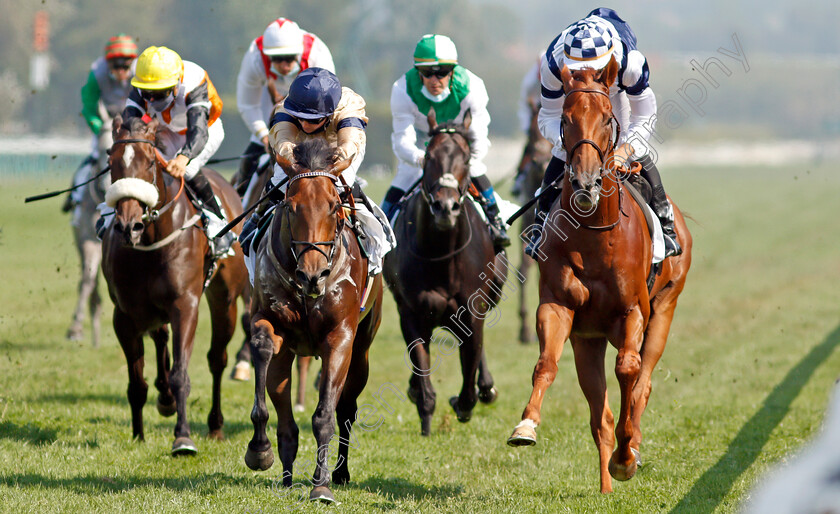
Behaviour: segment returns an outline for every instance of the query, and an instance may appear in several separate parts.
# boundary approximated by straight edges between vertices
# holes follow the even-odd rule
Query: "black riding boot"
[[[240,161],[239,169],[236,175],[238,181],[234,185],[240,197],[244,197],[251,181],[252,176],[258,167],[260,159],[265,152],[264,145],[251,142],[246,149],[243,157]]]
[[[497,254],[512,243],[508,234],[507,236],[505,222],[501,218],[499,208],[496,202],[493,187],[486,175],[482,175],[471,179],[482,198],[482,206],[487,218],[493,240],[494,249]]]
[[[677,240],[677,236],[675,228],[673,210],[667,198],[658,169],[648,154],[637,161],[642,165],[641,175],[650,183],[652,190],[651,207],[658,218],[661,224],[665,241],[666,252],[665,257],[682,254],[682,249]]]
[[[394,215],[398,209],[399,203],[405,194],[403,190],[394,186],[391,186],[386,193],[381,205],[381,207],[387,218],[392,222]]]
[[[210,244],[214,257],[219,258],[228,253],[236,236],[231,230],[219,238],[217,235],[227,223],[210,184],[204,175],[200,170],[193,178],[188,180],[188,184],[195,194],[202,208],[201,218],[204,226],[204,230]]]
[[[525,249],[525,253],[536,260],[536,253],[541,243],[544,227],[544,222],[550,211],[552,206],[560,195],[562,191],[562,183],[565,167],[565,162],[553,156],[546,169],[540,189],[541,195],[537,202],[536,217],[534,226],[531,231],[531,238]]]

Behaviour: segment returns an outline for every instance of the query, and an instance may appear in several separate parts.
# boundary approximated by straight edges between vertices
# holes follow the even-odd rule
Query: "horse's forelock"
[[[312,170],[322,170],[328,167],[332,162],[333,151],[325,140],[318,138],[309,139],[297,145],[293,150],[293,155],[298,165],[305,169]]]
[[[465,129],[463,125],[450,121],[443,124],[437,125],[436,127],[429,131],[429,137],[432,138],[437,135],[443,133],[456,133],[465,138],[469,145],[473,145],[474,139],[469,131]]]

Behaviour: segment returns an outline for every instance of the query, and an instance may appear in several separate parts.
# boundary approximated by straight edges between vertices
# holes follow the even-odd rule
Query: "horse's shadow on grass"
[[[105,403],[128,406],[128,401],[125,394],[107,393],[88,393],[84,394],[68,393],[57,393],[39,396],[36,401],[40,402],[61,403],[74,405],[78,405],[80,402]]]
[[[361,482],[351,481],[341,488],[348,488],[369,491],[389,500],[412,500],[416,501],[433,500],[445,500],[457,498],[463,493],[463,487],[459,485],[432,486],[420,485],[399,477],[373,477]]]
[[[193,476],[157,478],[131,476],[114,478],[108,476],[91,474],[69,477],[57,478],[34,473],[22,473],[0,476],[0,485],[12,488],[38,488],[57,489],[81,494],[94,495],[98,496],[104,493],[118,493],[133,490],[139,487],[147,487],[164,489],[172,491],[187,491],[210,495],[218,494],[218,483],[236,483],[238,479],[222,473],[201,473]]]
[[[0,423],[0,439],[7,439],[24,442],[38,446],[50,445],[57,440],[57,434],[56,430],[42,428],[29,423],[20,425],[8,421]]]
[[[745,424],[731,442],[726,453],[696,481],[692,488],[673,509],[671,513],[693,512],[712,512],[717,508],[739,476],[755,462],[774,429],[779,425],[786,415],[792,403],[799,395],[815,371],[831,354],[840,344],[840,324],[820,344],[816,346],[795,366],[788,373],[766,398],[761,408]]]

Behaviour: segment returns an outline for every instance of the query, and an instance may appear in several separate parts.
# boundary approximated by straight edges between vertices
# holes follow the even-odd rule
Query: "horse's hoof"
[[[249,381],[251,376],[250,369],[250,363],[246,361],[239,361],[235,366],[232,371],[231,375],[231,379],[238,381]]]
[[[498,397],[498,393],[497,389],[493,386],[488,389],[483,389],[479,388],[478,397],[479,401],[484,404],[490,404],[494,402]]]
[[[623,465],[616,462],[617,449],[609,462],[608,469],[611,476],[618,481],[626,481],[631,479],[635,474],[638,468],[635,454],[629,465]]]
[[[642,462],[639,450],[632,448],[631,449],[631,450],[634,455],[637,468],[642,466]]]
[[[165,404],[161,401],[161,397],[158,396],[156,404],[157,409],[160,415],[164,417],[170,417],[176,413],[176,403],[173,397],[171,404]]]
[[[66,336],[66,340],[74,342],[83,340],[83,334],[82,329],[76,329],[72,328],[67,330]]]
[[[211,430],[208,434],[208,438],[213,440],[220,441],[224,440],[224,434],[222,429],[221,428],[219,429]]]
[[[270,468],[274,462],[274,457],[270,446],[266,451],[253,451],[249,446],[246,452],[244,459],[247,466],[251,469],[257,471],[264,471]]]
[[[343,485],[347,484],[350,480],[350,476],[346,466],[344,466],[344,469],[337,470],[332,473],[332,483],[336,485]]]
[[[311,491],[310,496],[310,501],[314,501],[331,504],[336,503],[336,501],[332,492],[327,486],[317,486]]]
[[[305,411],[305,406],[302,404],[295,404],[294,407],[294,412],[299,413],[301,413]]]
[[[536,430],[535,432],[536,425],[532,420],[526,419],[516,426],[511,436],[507,439],[507,445],[517,447],[522,446],[532,446],[536,444]]]
[[[188,437],[180,437],[175,439],[172,446],[171,453],[173,456],[192,455],[197,454],[197,449],[195,445],[192,440]]]
[[[458,421],[462,423],[466,423],[470,421],[471,417],[471,411],[465,412],[460,411],[458,407],[458,396],[454,396],[450,398],[449,402],[456,414]]]
[[[430,436],[431,430],[431,416],[426,417],[428,418],[422,419],[421,417],[421,435],[425,437]]]

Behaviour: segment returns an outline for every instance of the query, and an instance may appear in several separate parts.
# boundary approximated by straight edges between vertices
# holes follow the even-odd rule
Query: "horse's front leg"
[[[297,359],[298,381],[296,398],[294,408],[295,412],[304,412],[305,408],[306,387],[306,383],[308,372],[312,359],[310,356],[299,356]]]
[[[458,421],[465,423],[470,421],[473,409],[478,399],[476,392],[476,377],[480,363],[483,358],[483,321],[471,316],[469,323],[469,335],[462,333],[463,338],[459,347],[462,378],[462,388],[458,396],[450,398],[450,404],[456,414]]]
[[[142,333],[137,329],[133,320],[124,312],[115,307],[113,319],[114,329],[125,356],[128,370],[129,382],[127,394],[131,409],[133,437],[141,441],[144,440],[144,435],[142,415],[142,410],[147,398],[148,386],[143,376],[144,364],[144,351]]]
[[[532,376],[533,389],[529,400],[523,412],[521,421],[515,428],[507,443],[512,446],[527,446],[536,444],[536,428],[541,420],[541,408],[547,388],[554,382],[558,369],[557,364],[561,356],[564,344],[570,334],[574,315],[573,311],[554,302],[543,300],[537,311],[537,329],[540,345],[540,355]]]
[[[528,318],[528,296],[527,279],[529,271],[532,266],[532,259],[524,252],[524,244],[521,253],[521,263],[519,267],[519,275],[524,278],[519,287],[519,310],[520,324],[519,339],[521,344],[527,344],[533,342],[533,336]],[[526,222],[523,218],[522,227],[529,227],[534,221]]]
[[[159,394],[156,404],[157,410],[162,416],[168,417],[176,413],[176,402],[171,390],[169,379],[171,367],[168,346],[169,333],[165,325],[150,333],[155,344],[156,350],[157,376],[155,382],[155,387],[159,390]]]
[[[271,444],[266,433],[266,427],[269,416],[265,400],[268,368],[276,349],[281,347],[283,340],[276,332],[272,324],[259,313],[252,313],[251,326],[250,351],[255,370],[255,397],[254,404],[251,414],[251,419],[254,426],[254,435],[249,443],[245,456],[245,462],[250,469],[257,470],[267,470],[273,465],[274,457],[271,448]]]
[[[620,390],[621,405],[616,427],[617,447],[610,460],[609,467],[610,474],[615,478],[622,481],[631,479],[637,470],[637,457],[630,445],[634,435],[632,415],[634,409],[633,402],[633,389],[637,382],[641,368],[641,361],[640,350],[643,337],[645,320],[640,308],[636,306],[617,322],[610,339],[618,350],[616,360],[615,371]]]
[[[175,398],[177,418],[174,433],[175,438],[171,451],[172,455],[191,455],[197,453],[197,449],[190,437],[190,428],[187,416],[187,400],[190,394],[191,386],[188,370],[189,361],[192,353],[198,314],[198,295],[190,292],[186,292],[177,298],[170,313],[173,347],[173,362],[170,374],[170,387]]]
[[[291,374],[292,366],[295,356],[287,347],[281,347],[280,352],[272,358],[269,364],[266,377],[267,390],[275,409],[278,419],[277,429],[278,449],[283,467],[283,485],[291,488],[293,475],[293,464],[297,456],[299,437],[299,430],[293,415],[291,399]]]
[[[403,336],[407,346],[406,352],[410,360],[412,374],[409,380],[408,398],[416,405],[421,424],[421,435],[426,436],[430,435],[431,429],[431,420],[436,406],[436,394],[429,376],[437,365],[431,366],[430,347],[430,341],[432,334],[432,328],[429,322],[423,322],[418,315],[407,310],[400,313],[400,320]]]
[[[328,334],[321,352],[323,357],[322,372],[319,390],[319,401],[312,418],[312,426],[317,445],[316,468],[313,477],[313,489],[310,494],[310,500],[331,503],[336,502],[330,487],[330,475],[328,465],[331,451],[330,443],[335,433],[335,417],[338,400],[343,390],[351,360],[355,333],[354,327],[346,323]]]

